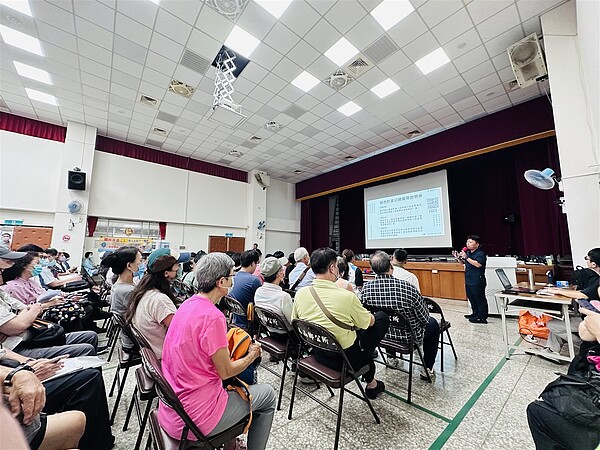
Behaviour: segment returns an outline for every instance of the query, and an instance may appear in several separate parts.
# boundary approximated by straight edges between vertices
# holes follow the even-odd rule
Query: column
[[[265,237],[265,229],[259,229],[259,223],[266,222],[266,194],[269,187],[265,188],[259,185],[255,177],[257,170],[253,170],[248,173],[248,197],[247,202],[248,206],[248,230],[246,236],[246,249],[252,249],[253,243],[257,243],[264,256],[267,252],[267,243]]]

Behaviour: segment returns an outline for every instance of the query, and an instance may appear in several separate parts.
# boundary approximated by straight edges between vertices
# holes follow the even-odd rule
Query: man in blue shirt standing
[[[235,275],[233,281],[233,287],[229,295],[242,304],[243,307],[247,309],[249,303],[253,303],[255,292],[262,284],[259,278],[253,274],[255,271],[260,257],[256,250],[252,249],[243,252],[240,257],[241,264],[241,268]],[[234,315],[234,324],[243,329],[248,329],[248,324],[247,317],[238,315]]]
[[[487,324],[488,308],[487,300],[485,294],[486,282],[485,271],[487,256],[480,247],[481,243],[481,238],[477,235],[468,235],[466,243],[466,250],[461,251],[458,255],[459,260],[465,264],[465,280],[467,296],[471,304],[472,314],[464,316],[472,323]]]

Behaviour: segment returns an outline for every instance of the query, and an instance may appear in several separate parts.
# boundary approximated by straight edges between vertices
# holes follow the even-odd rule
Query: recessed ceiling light
[[[388,78],[371,89],[371,91],[377,95],[381,99],[400,89],[398,85],[395,82]]]
[[[304,71],[295,78],[291,83],[300,89],[305,92],[309,91],[319,83],[319,80],[308,72]]]
[[[252,53],[256,48],[259,45],[260,41],[250,34],[238,26],[236,25],[232,30],[224,44],[228,47],[246,57],[249,58]]]
[[[235,158],[240,157],[244,154],[243,153],[237,150],[232,150],[228,153],[230,156],[237,157]]]
[[[155,5],[159,5],[160,1],[161,0],[150,0],[151,2],[157,4]]]
[[[495,94],[496,93],[492,91],[492,92],[487,93],[486,96],[489,97],[493,96]]]
[[[334,44],[331,48],[323,54],[340,67],[354,56],[359,53],[358,49],[353,45],[346,39],[343,36],[339,41]]]
[[[384,29],[386,31],[391,28],[414,11],[414,8],[408,0],[384,0],[374,9],[370,13]]]
[[[349,155],[347,156],[346,156],[343,158],[347,161],[350,161],[354,159],[356,157]]]
[[[6,26],[0,25],[0,33],[4,41],[8,44],[32,53],[42,56],[44,56],[39,40],[33,37],[15,30]]]
[[[36,68],[16,61],[13,61],[18,74],[21,76],[28,78],[48,84],[53,84],[51,79],[49,73],[41,69]]]
[[[58,106],[57,99],[52,95],[46,93],[31,89],[25,88],[27,94],[30,99]]]
[[[415,63],[422,72],[425,75],[450,62],[450,60],[445,52],[441,47],[437,49],[419,60]]]
[[[465,47],[466,47],[467,43],[466,45],[466,42],[462,42],[458,44],[457,48],[461,49]]]
[[[296,174],[300,174],[304,172],[301,170],[294,170],[295,175]]]
[[[293,0],[254,0],[255,2],[271,14],[278,20],[288,7]]]
[[[30,6],[28,0],[0,0],[0,4],[29,16],[32,17]]]
[[[355,103],[351,101],[344,105],[339,108],[338,107],[338,111],[347,116],[350,116],[357,112],[361,110],[362,108]]]

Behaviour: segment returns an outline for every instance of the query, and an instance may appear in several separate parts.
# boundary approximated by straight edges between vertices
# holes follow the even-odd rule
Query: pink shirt
[[[17,278],[6,283],[4,290],[11,296],[19,300],[27,305],[36,303],[38,297],[45,291],[39,284],[35,282],[33,278],[25,279],[21,278]]]
[[[163,374],[172,387],[187,413],[198,426],[201,432],[206,435],[212,431],[220,420],[226,407],[228,396],[211,358],[215,352],[228,346],[226,321],[224,316],[207,297],[196,295],[184,302],[174,316],[167,332],[163,346],[162,361]],[[161,427],[173,438],[180,439],[184,424],[175,411],[160,403],[158,416]],[[194,439],[190,432],[190,439]]]

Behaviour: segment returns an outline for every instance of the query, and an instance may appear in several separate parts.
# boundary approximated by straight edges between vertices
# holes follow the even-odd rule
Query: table
[[[520,346],[510,345],[508,341],[507,331],[506,312],[510,308],[533,310],[545,313],[555,318],[559,318],[565,322],[566,330],[570,330],[569,306],[573,303],[571,298],[558,295],[553,296],[530,294],[507,294],[499,292],[494,295],[500,303],[500,312],[502,321],[503,337],[505,345],[506,355],[506,359],[510,359],[511,355],[509,351],[519,349]],[[537,354],[560,360],[571,361],[575,355],[572,336],[571,332],[567,332],[567,340],[569,353],[568,357],[555,353],[552,354],[535,349],[527,349],[527,353]]]

